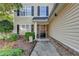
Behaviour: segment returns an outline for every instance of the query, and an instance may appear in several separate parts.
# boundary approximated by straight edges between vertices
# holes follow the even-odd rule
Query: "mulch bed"
[[[13,48],[20,48],[24,50],[24,54],[22,55],[27,56],[29,56],[31,53],[36,43],[36,41],[35,41],[31,43],[30,43],[27,41],[25,41],[23,36],[20,36],[18,40],[16,41],[11,42],[11,41],[0,40],[0,48],[4,48],[3,47],[8,45],[9,46]]]
[[[68,51],[66,50],[68,49],[66,49],[58,43],[55,39],[51,38],[50,37],[50,41],[54,46],[60,55],[61,56],[73,56],[73,54]]]

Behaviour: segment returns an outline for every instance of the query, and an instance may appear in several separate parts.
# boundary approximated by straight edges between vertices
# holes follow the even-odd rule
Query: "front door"
[[[37,28],[37,37],[40,38],[46,38],[47,36],[47,25],[38,25]]]

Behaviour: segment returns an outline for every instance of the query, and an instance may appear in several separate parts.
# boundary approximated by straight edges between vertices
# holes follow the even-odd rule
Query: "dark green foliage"
[[[11,49],[1,49],[0,52],[0,56],[19,56],[23,54],[23,50],[19,48],[14,48],[16,49],[9,48]]]
[[[22,8],[22,4],[20,3],[0,3],[0,11],[6,13],[4,12],[8,13],[6,12],[12,12],[10,11],[18,9]]]
[[[6,40],[12,41],[16,41],[18,38],[18,34],[11,34],[11,35],[7,37],[10,37]]]
[[[7,32],[12,32],[13,28],[13,26],[12,22],[11,22],[7,20],[3,20],[1,21],[0,22],[0,32],[9,33]]]
[[[26,32],[25,34],[25,38],[28,42],[29,40],[29,36],[32,36],[34,40],[35,38],[35,33],[33,32]]]
[[[0,20],[3,19],[1,20],[5,19],[10,20],[12,21],[13,19],[13,15],[12,15],[14,10],[16,10],[22,8],[22,4],[20,3],[0,3]]]

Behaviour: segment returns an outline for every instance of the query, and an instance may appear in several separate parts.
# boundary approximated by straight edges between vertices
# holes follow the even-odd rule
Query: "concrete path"
[[[50,42],[46,41],[40,41],[39,43],[38,41],[31,55],[32,56],[59,56],[59,55],[55,48]]]
[[[37,39],[37,41],[49,41],[49,39],[47,38],[41,38]]]

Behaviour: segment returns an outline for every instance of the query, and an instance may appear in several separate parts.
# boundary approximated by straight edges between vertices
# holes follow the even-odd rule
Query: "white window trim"
[[[31,32],[31,24],[24,24],[20,24],[20,30],[27,32]],[[22,25],[25,25],[25,28],[22,28]],[[26,28],[26,25],[28,25],[29,28]]]
[[[26,10],[24,11],[25,13],[25,15],[21,15],[21,13],[22,12],[19,12],[19,16],[26,17],[31,17],[32,16],[32,6],[26,6],[22,8],[22,9]],[[31,8],[31,12],[30,10],[31,14],[31,15],[27,15],[27,10],[26,9],[29,7]],[[20,11],[22,10],[20,8]]]

